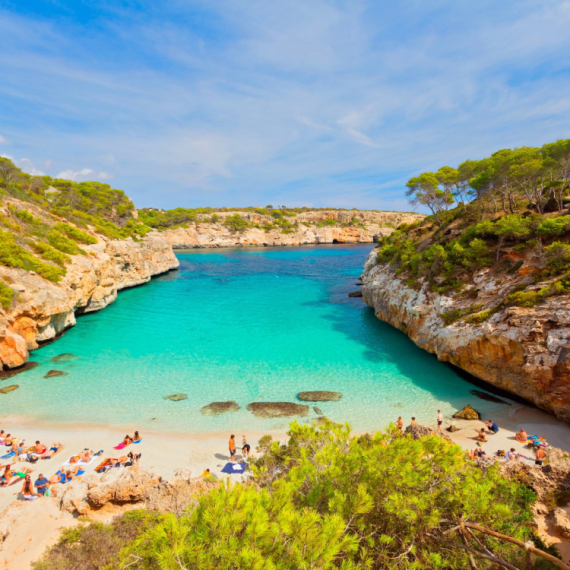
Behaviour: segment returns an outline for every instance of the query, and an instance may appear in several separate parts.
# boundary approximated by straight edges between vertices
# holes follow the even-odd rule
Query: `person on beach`
[[[242,435],[242,454],[244,459],[249,459],[251,448],[246,439],[246,435]]]
[[[22,494],[24,500],[34,500],[38,498],[38,494],[34,490],[31,479],[30,475],[26,475],[25,477],[23,486],[20,494]]]
[[[42,455],[42,459],[48,459],[52,457],[57,453],[64,447],[61,443],[53,443],[49,450],[44,454]]]
[[[543,461],[546,459],[547,455],[545,450],[541,447],[540,447],[536,450],[535,461],[535,465],[543,465]]]
[[[491,434],[494,434],[498,433],[499,429],[498,425],[492,420],[488,420],[485,424]]]
[[[79,454],[80,461],[81,461],[86,464],[90,463],[93,457],[93,452],[90,450],[86,448],[84,451]]]
[[[235,436],[236,435],[232,434],[229,440],[229,446],[230,458],[232,462],[235,462],[236,447],[235,440]]]
[[[515,439],[521,443],[526,443],[526,442],[528,438],[527,432],[522,428],[515,434]]]
[[[507,452],[505,456],[505,460],[507,461],[511,461],[512,460],[516,461],[519,459],[519,455],[516,451],[515,448],[511,448],[510,451]]]
[[[135,431],[132,439],[133,443],[139,443],[142,439],[142,437],[140,436],[138,431]]]
[[[487,442],[488,440],[484,427],[479,430],[474,430],[476,431],[478,435],[477,434],[476,440],[480,441],[481,442]]]
[[[11,465],[15,464],[9,464],[8,466],[7,464],[0,480],[0,486],[10,486],[15,484],[22,479],[24,479],[27,475],[34,470],[24,466],[19,467],[19,471],[15,472],[11,470]]]
[[[37,495],[40,496],[44,496],[46,492],[48,489],[49,483],[49,479],[45,478],[43,474],[39,474],[39,475],[34,484],[35,487],[37,491]]]
[[[13,442],[11,434],[7,434],[4,439],[4,445],[8,447],[11,446]]]
[[[411,424],[409,425],[418,425],[415,417],[412,417],[411,420]]]
[[[0,445],[4,445],[4,443],[6,435],[4,430],[0,430]]]
[[[437,417],[437,429],[438,433],[442,433],[442,428],[441,428],[443,421],[443,415],[441,411],[442,410],[438,410]]]
[[[483,459],[487,458],[487,455],[485,451],[481,448],[477,448],[473,450],[468,452],[469,454],[470,459],[474,460]]]
[[[396,426],[398,429],[400,434],[404,433],[403,432],[403,429],[404,423],[401,416],[399,416],[397,422],[396,421]]]

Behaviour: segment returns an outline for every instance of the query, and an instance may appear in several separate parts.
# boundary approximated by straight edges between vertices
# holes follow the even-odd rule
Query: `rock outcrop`
[[[477,303],[484,308],[497,306],[521,276],[514,274],[512,278],[495,275],[491,269],[481,269],[473,275],[473,285],[461,295],[449,296],[431,291],[425,283],[413,288],[406,285],[405,279],[398,278],[393,267],[376,263],[376,251],[372,251],[367,261],[363,277],[363,300],[374,310],[377,317],[403,331],[420,347],[499,388],[520,396],[553,413],[563,420],[570,421],[570,295],[554,296],[533,307],[515,307],[499,308],[479,324],[462,319],[445,326],[442,316],[460,310],[467,312],[474,302],[468,293],[472,291],[477,297]]]
[[[255,402],[247,405],[247,409],[255,415],[255,416],[263,418],[275,418],[296,416],[305,417],[309,414],[309,409],[308,405],[304,405],[287,402]]]
[[[170,245],[159,232],[152,231],[139,241],[131,239],[112,240],[97,234],[98,243],[82,246],[88,255],[73,255],[71,263],[66,266],[67,273],[60,283],[55,284],[32,272],[0,265],[0,279],[17,292],[10,308],[3,310],[0,306],[0,367],[11,369],[22,366],[28,360],[30,351],[36,349],[41,343],[55,338],[76,322],[75,314],[96,311],[104,308],[116,299],[118,291],[148,282],[152,277],[178,267],[179,263]]]
[[[305,391],[303,392],[299,392],[297,396],[300,400],[305,401],[339,401],[342,397],[342,392],[324,391]]]
[[[260,228],[250,228],[240,232],[234,232],[222,223],[224,218],[238,213],[243,219],[256,224],[272,224],[276,220],[270,216],[247,212],[217,212],[221,223],[200,223],[161,232],[161,236],[176,249],[263,246],[296,246],[306,244],[328,244],[371,243],[377,241],[379,237],[389,235],[400,223],[411,223],[424,217],[420,214],[391,212],[382,212],[347,210],[318,210],[299,214],[289,221],[298,223],[296,230],[284,232],[280,229],[265,230]],[[318,226],[327,220],[334,220],[334,225]]]
[[[213,402],[201,408],[201,413],[204,415],[217,415],[229,412],[238,411],[241,407],[234,401],[226,401],[222,402]]]
[[[481,420],[481,414],[471,406],[466,404],[463,409],[453,415],[453,418],[457,419],[470,420]]]

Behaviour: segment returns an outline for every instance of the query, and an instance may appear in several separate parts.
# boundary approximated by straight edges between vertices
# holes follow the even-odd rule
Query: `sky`
[[[570,135],[570,0],[483,0],[473,1],[298,0],[107,0],[2,0],[0,7],[0,155],[9,156],[26,172],[82,180],[99,180],[126,191],[138,207],[257,206],[274,205],[410,210],[404,195],[406,180],[419,173],[485,156],[503,147],[538,146]]]

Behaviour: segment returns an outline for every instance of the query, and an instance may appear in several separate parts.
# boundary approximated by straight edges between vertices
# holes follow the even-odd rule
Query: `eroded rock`
[[[316,407],[313,407],[314,412],[319,415],[322,416],[324,415],[321,409],[315,406]]]
[[[362,297],[363,295],[362,290],[355,290],[357,291],[350,292],[348,293],[348,297],[354,298],[357,297]]]
[[[463,409],[451,416],[456,419],[473,420],[481,420],[481,414],[471,406],[466,404]]]
[[[32,369],[38,366],[39,362],[28,361],[20,367],[8,370],[0,371],[0,380],[6,380],[15,376],[21,373]]]
[[[306,391],[298,393],[297,397],[303,401],[339,401],[342,397],[342,392],[322,391]]]
[[[560,536],[566,538],[570,538],[570,507],[563,508],[559,508],[554,509],[551,515],[553,527],[555,532]]]
[[[241,407],[234,401],[226,401],[222,402],[213,402],[201,408],[201,413],[204,415],[218,415],[229,412],[238,411]]]
[[[247,405],[247,409],[257,417],[264,418],[273,418],[297,416],[304,417],[309,414],[309,409],[308,405],[304,405],[287,402],[255,402]]]

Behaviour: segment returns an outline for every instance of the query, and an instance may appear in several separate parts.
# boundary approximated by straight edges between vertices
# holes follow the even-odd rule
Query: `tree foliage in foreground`
[[[464,549],[442,545],[439,540],[463,544],[457,534],[445,532],[467,520],[522,540],[530,538],[531,504],[535,496],[524,487],[501,476],[497,468],[482,471],[470,463],[463,450],[434,435],[417,440],[391,432],[357,437],[351,437],[349,427],[329,424],[322,428],[292,423],[288,445],[271,444],[258,464],[255,483],[223,486],[204,496],[181,519],[169,514],[125,549],[115,568],[176,569],[315,569],[468,568],[469,562]],[[518,566],[525,556],[516,547],[481,534],[472,545],[476,550],[487,549],[503,560]],[[476,561],[480,569],[495,567],[482,557]]]

